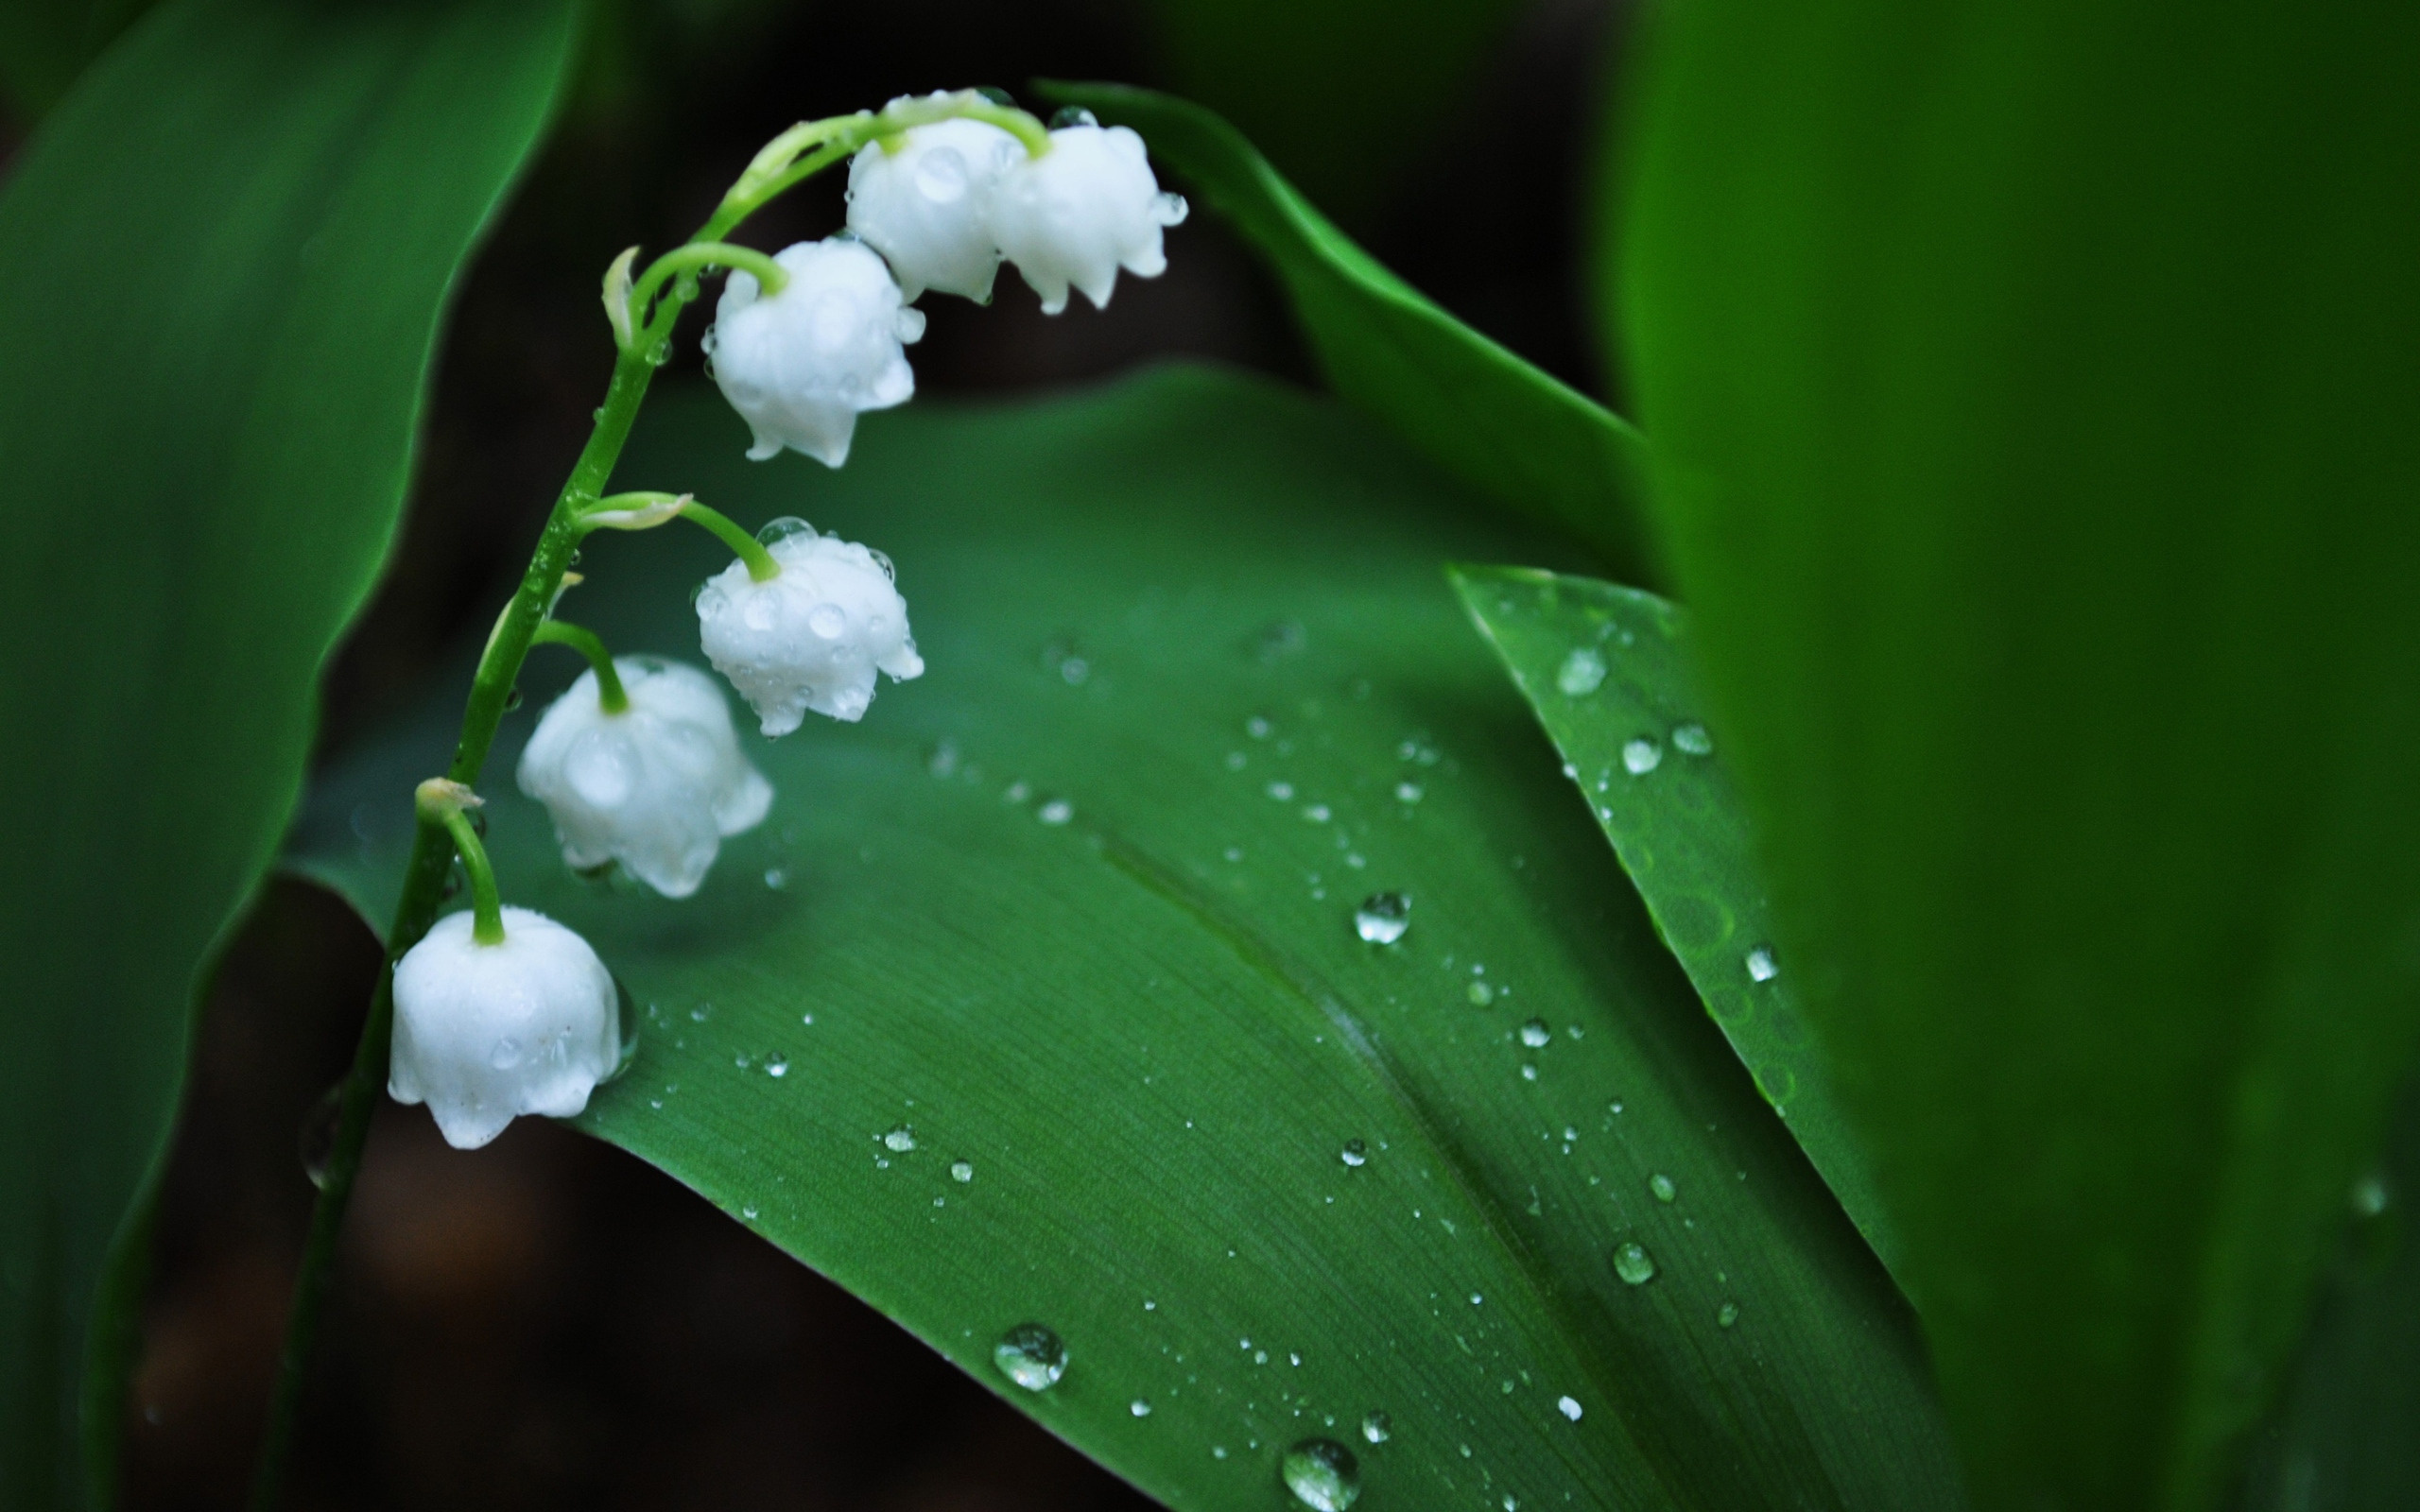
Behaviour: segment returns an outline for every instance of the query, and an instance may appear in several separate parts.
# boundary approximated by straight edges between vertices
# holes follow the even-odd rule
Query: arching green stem
[[[533,644],[558,644],[576,650],[587,660],[597,677],[600,709],[610,715],[627,712],[631,704],[610,652],[600,637],[589,629],[550,618],[538,627],[532,637]]]
[[[788,274],[770,256],[751,249],[710,240],[690,241],[658,257],[634,283],[629,305],[634,316],[642,318],[663,285],[677,275],[721,267],[748,272],[756,279],[766,295],[776,294],[787,284]],[[653,321],[648,319],[649,335],[654,335]]]
[[[433,822],[442,827],[461,859],[471,885],[474,906],[474,940],[482,945],[500,945],[506,937],[501,916],[501,903],[491,863],[468,812],[482,802],[466,784],[446,779],[432,779],[421,784],[416,796],[416,808],[423,824]]]
[[[731,547],[747,565],[752,581],[768,582],[781,575],[781,567],[763,543],[726,516],[693,500],[682,507],[682,515],[710,531]]]

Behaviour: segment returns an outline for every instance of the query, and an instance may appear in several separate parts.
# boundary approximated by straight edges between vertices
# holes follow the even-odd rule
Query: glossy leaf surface
[[[1210,207],[1231,221],[1268,258],[1284,284],[1327,380],[1340,397],[1371,413],[1472,489],[1513,509],[1552,524],[1589,545],[1609,571],[1640,581],[1651,571],[1644,532],[1649,478],[1647,443],[1625,421],[1447,314],[1343,235],[1228,123],[1203,108],[1149,90],[1108,84],[1048,84],[1042,90],[1050,100],[1088,107],[1105,123],[1129,125],[1144,136],[1155,160],[1176,170]]]
[[[1686,662],[1685,615],[1674,605],[1649,593],[1582,577],[1513,568],[1464,568],[1453,579],[1471,615],[1495,647],[1565,762],[1565,771],[1616,850],[1660,935],[1684,967],[1734,1050],[1886,1264],[1896,1258],[1887,1218],[1874,1192],[1868,1160],[1847,1122],[1830,1072],[1813,1044],[1796,972],[1785,970],[1742,802],[1713,745]]]
[[[130,1226],[96,1308],[112,1245],[165,1141],[182,1075],[188,1012],[208,956],[273,856],[300,792],[321,659],[368,591],[397,521],[428,356],[453,272],[536,137],[569,45],[569,6],[548,3],[325,7],[243,1],[169,7],[129,34],[27,145],[0,198],[0,301],[17,360],[0,366],[0,454],[8,545],[0,557],[0,759],[19,785],[0,822],[0,959],[9,967],[8,1010],[0,1015],[0,1505],[35,1508],[86,1501],[76,1440],[81,1388],[96,1499],[104,1499],[143,1236]]]
[[[598,1094],[582,1125],[652,1161],[878,1307],[1086,1452],[1179,1509],[1285,1505],[1279,1459],[1298,1440],[1333,1438],[1359,1458],[1365,1506],[1945,1506],[1959,1500],[1910,1320],[1892,1287],[1706,1018],[1439,571],[1447,557],[1552,551],[1496,524],[1364,421],[1324,401],[1205,370],[1171,369],[1073,400],[869,416],[846,470],[744,462],[745,430],[711,392],[660,393],[622,473],[627,486],[683,488],[750,523],[795,513],[892,554],[929,671],[882,691],[866,721],[749,746],[781,791],[767,825],[732,842],[700,893],[680,903],[574,879],[506,773],[537,706],[574,668],[538,665],[483,785],[505,894],[581,929],[624,981],[647,1025],[632,1071]],[[450,685],[410,731],[329,774],[296,858],[378,917],[395,887],[413,781],[443,761],[460,692]],[[688,590],[729,558],[711,540],[666,532],[591,541],[570,613],[629,651],[697,656]],[[994,1349],[1027,1322],[1063,1341],[1064,1378],[1038,1394],[1010,1384]],[[1356,911],[1388,890],[1409,898],[1409,929],[1392,945],[1361,938]]]
[[[2234,1471],[2238,1435],[2273,1393],[2420,1031],[2420,520],[2411,481],[2420,474],[2420,13],[2404,7],[2054,3],[1969,11],[1905,2],[1770,8],[1718,0],[1671,11],[1644,104],[1628,222],[1625,323],[1678,576],[1694,615],[1716,739],[1750,795],[1816,1022],[1865,1132],[1979,1487],[1993,1505],[2184,1509],[2210,1505]]]

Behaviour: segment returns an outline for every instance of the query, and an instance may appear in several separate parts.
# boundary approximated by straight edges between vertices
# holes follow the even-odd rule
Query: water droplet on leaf
[[[1299,1502],[1318,1512],[1343,1512],[1357,1502],[1360,1489],[1357,1462],[1352,1452],[1332,1439],[1318,1438],[1304,1440],[1287,1451],[1280,1465],[1285,1483]]]
[[[1622,1281],[1633,1286],[1644,1284],[1655,1276],[1656,1268],[1653,1259],[1643,1246],[1635,1242],[1626,1242],[1614,1252],[1614,1264],[1616,1274]]]
[[[1592,694],[1601,685],[1608,672],[1602,654],[1592,647],[1579,647],[1570,651],[1563,661],[1556,674],[1557,687],[1567,696],[1583,696]]]
[[[1384,1443],[1392,1436],[1392,1417],[1383,1410],[1374,1409],[1364,1416],[1361,1425],[1361,1433],[1366,1441],[1373,1444]]]
[[[1391,944],[1400,939],[1408,930],[1410,900],[1405,893],[1390,891],[1373,894],[1366,898],[1355,914],[1355,926],[1360,938],[1371,943]]]
[[[1368,1160],[1365,1143],[1357,1138],[1347,1140],[1339,1156],[1344,1165],[1355,1168],[1362,1167]]]
[[[1066,1351],[1056,1332],[1039,1323],[1025,1323],[1009,1330],[993,1351],[995,1364],[1016,1385],[1035,1393],[1048,1388],[1060,1380],[1066,1366]]]
[[[1663,750],[1659,742],[1646,738],[1634,738],[1625,743],[1620,753],[1625,770],[1634,776],[1644,775],[1655,769],[1662,760]]]
[[[887,1131],[881,1138],[886,1147],[896,1153],[911,1152],[918,1146],[912,1127],[903,1123]]]

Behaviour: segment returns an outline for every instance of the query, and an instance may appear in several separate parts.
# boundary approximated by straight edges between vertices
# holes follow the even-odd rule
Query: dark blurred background
[[[510,589],[601,393],[612,352],[596,299],[601,268],[622,246],[682,241],[759,144],[787,124],[938,87],[1098,77],[1173,88],[1224,111],[1363,245],[1452,312],[1572,384],[1620,402],[1596,358],[1580,260],[1594,229],[1574,217],[1630,14],[1624,0],[902,0],[846,8],[746,0],[627,0],[595,9],[583,65],[553,138],[460,288],[429,412],[410,511],[387,583],[327,679],[322,749],[341,748],[417,687],[450,643],[484,625]],[[1150,1505],[878,1315],[621,1152],[532,1119],[472,1156],[448,1150],[423,1111],[386,1106],[372,1138],[312,1384],[291,1503],[298,1508],[874,1508],[924,1512]],[[182,1511],[241,1504],[311,1200],[299,1152],[306,1115],[346,1067],[380,952],[344,905],[306,885],[276,882],[263,895],[209,995],[163,1203],[144,1343],[128,1408],[127,1506]],[[1199,213],[1171,235],[1165,278],[1122,281],[1111,309],[1047,318],[1011,272],[989,311],[938,297],[912,362],[925,397],[1079,384],[1167,355],[1201,356],[1315,383],[1277,286],[1212,216]],[[83,30],[41,36],[0,19],[0,154],[10,155],[95,46],[140,5],[74,6]],[[837,175],[761,216],[748,236],[769,249],[838,227]],[[697,369],[693,315],[675,372]]]

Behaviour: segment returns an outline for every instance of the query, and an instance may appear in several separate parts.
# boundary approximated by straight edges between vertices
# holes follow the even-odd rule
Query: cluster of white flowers
[[[754,435],[749,456],[764,460],[786,446],[836,467],[845,461],[856,413],[900,404],[914,391],[904,347],[922,336],[925,318],[909,304],[929,289],[988,302],[1000,262],[1012,263],[1053,315],[1065,309],[1071,286],[1105,307],[1120,269],[1147,278],[1165,271],[1164,229],[1184,220],[1185,202],[1157,186],[1142,139],[1129,128],[1103,128],[1086,116],[1048,132],[1049,149],[1035,157],[1006,129],[962,116],[916,126],[861,148],[850,165],[848,232],[821,242],[794,244],[774,256],[790,279],[770,296],[752,275],[736,271],[728,279],[708,340],[715,379]]]
[[[781,275],[731,271],[705,342],[715,381],[752,431],[752,459],[793,449],[838,468],[846,460],[857,413],[902,404],[915,388],[904,348],[922,337],[925,318],[911,303],[930,289],[986,302],[1005,259],[1057,314],[1075,289],[1105,307],[1120,269],[1147,278],[1164,271],[1163,231],[1184,218],[1184,201],[1159,189],[1139,136],[1082,115],[1047,132],[1048,148],[1032,155],[1014,132],[959,114],[973,95],[894,100],[890,116],[924,111],[927,120],[866,145],[850,163],[848,232],[774,254]],[[424,815],[448,823],[478,890],[479,909],[442,918],[395,966],[389,1091],[400,1103],[426,1103],[449,1143],[477,1148],[524,1112],[569,1117],[616,1067],[622,1052],[618,988],[595,951],[577,933],[528,910],[501,907],[464,809],[479,801],[467,788],[438,781],[423,786]],[[518,763],[518,784],[548,811],[566,864],[582,871],[614,865],[670,899],[697,892],[727,839],[763,821],[774,788],[742,752],[723,693],[703,671],[649,658],[610,659],[588,632],[555,626],[553,638],[581,647],[596,664],[544,713]],[[704,655],[752,706],[767,738],[796,730],[808,710],[852,723],[868,712],[879,673],[908,680],[925,670],[887,558],[791,519],[766,527],[758,552],[723,519],[683,495],[624,495],[646,502],[592,515],[595,524],[644,529],[691,512],[746,554],[706,583],[695,600]],[[630,253],[609,272],[607,301],[620,340],[631,334]]]

